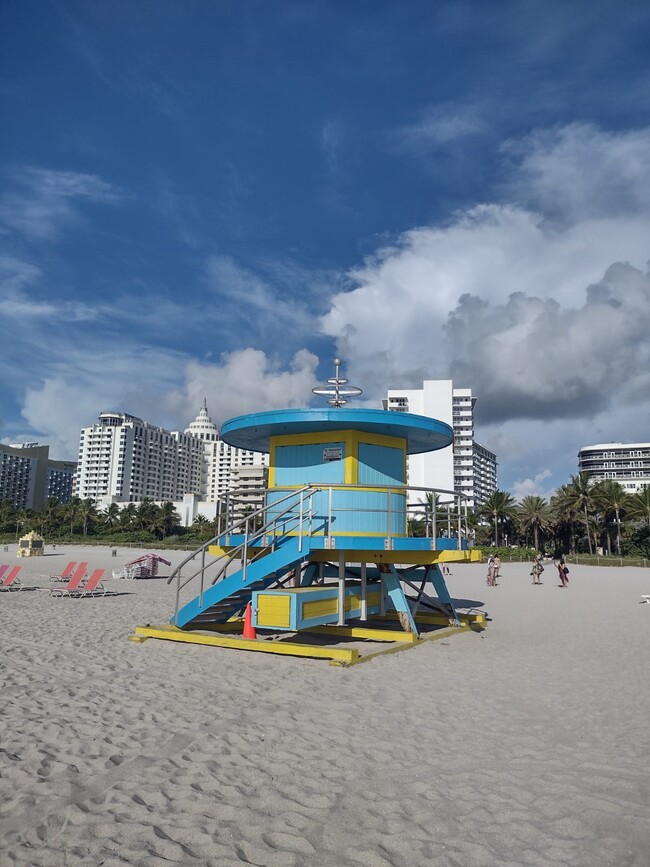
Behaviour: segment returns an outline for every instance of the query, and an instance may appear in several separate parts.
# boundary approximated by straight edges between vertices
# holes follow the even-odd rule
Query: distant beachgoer
[[[568,576],[569,570],[564,560],[562,555],[557,565],[561,585],[564,589],[568,586],[569,582]]]
[[[494,554],[495,575],[495,579],[501,578],[500,574],[500,570],[501,562],[500,558],[498,554]]]
[[[495,557],[491,554],[488,559],[487,566],[487,571],[486,584],[489,586],[496,586],[496,580],[497,570],[495,562]]]
[[[530,573],[533,578],[532,584],[542,584],[541,579],[540,581],[541,574],[544,570],[544,567],[542,563],[542,558],[541,554],[537,554],[533,561],[532,569]]]

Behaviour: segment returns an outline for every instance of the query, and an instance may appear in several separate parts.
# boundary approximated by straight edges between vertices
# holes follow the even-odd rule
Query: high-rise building
[[[42,510],[50,497],[57,497],[60,503],[66,504],[71,496],[73,477],[76,467],[76,463],[49,459],[49,446],[32,442],[22,444],[0,445],[0,500],[9,500],[16,508]]]
[[[209,416],[205,397],[202,406],[195,420],[184,431],[202,440],[204,447],[200,493],[201,499],[207,502],[215,502],[225,493],[241,486],[239,470],[245,468],[251,469],[247,475],[252,481],[252,487],[265,486],[266,472],[268,465],[268,455],[233,447],[221,440],[217,426]]]
[[[262,505],[268,462],[268,455],[231,447],[221,440],[217,425],[210,419],[205,398],[198,415],[182,433],[165,430],[124,412],[102,412],[94,425],[81,429],[78,470],[74,481],[74,494],[82,499],[93,498],[102,509],[114,502],[139,502],[146,498],[156,502],[173,502],[185,523],[191,523],[198,513],[212,519],[216,513],[215,504],[225,492],[243,488],[243,476],[250,482],[250,488],[262,493],[252,495],[251,505]]]
[[[579,472],[585,472],[595,482],[610,480],[616,481],[629,493],[637,493],[650,484],[650,443],[608,443],[585,446],[580,449],[578,455]]]
[[[494,453],[474,441],[474,408],[476,400],[470,389],[454,388],[452,380],[426,380],[421,389],[389,389],[383,403],[384,408],[390,411],[407,412],[434,418],[449,424],[453,428],[454,438],[453,447],[420,455],[413,455],[408,458],[408,485],[413,486],[446,490],[461,493],[468,497],[468,504],[473,507],[481,505],[497,487],[497,461]]]
[[[123,412],[102,412],[94,425],[82,429],[80,436],[79,460],[73,488],[75,495],[83,499],[92,498],[99,502],[137,502],[147,498],[152,500],[171,501],[181,499],[184,493],[200,492],[203,457],[203,442],[194,435],[168,431]]]

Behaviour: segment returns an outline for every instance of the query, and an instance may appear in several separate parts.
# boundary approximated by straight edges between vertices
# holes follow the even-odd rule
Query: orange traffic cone
[[[245,611],[243,633],[243,637],[249,639],[256,639],[256,631],[252,624],[252,611],[251,602],[249,602],[246,607]]]

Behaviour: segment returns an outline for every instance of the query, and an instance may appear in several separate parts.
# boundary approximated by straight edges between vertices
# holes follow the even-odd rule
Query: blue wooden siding
[[[405,484],[404,472],[405,466],[404,451],[401,449],[360,442],[358,449],[359,473],[358,484],[375,485]]]
[[[276,447],[274,468],[275,476],[275,486],[294,486],[298,487],[310,482],[335,484],[344,482],[344,459],[346,455],[344,442],[337,441],[312,444],[282,446]],[[323,451],[328,448],[340,448],[343,460],[323,462]]]
[[[329,534],[345,533],[405,535],[406,527],[406,495],[397,493],[390,493],[390,511],[388,492],[353,490],[333,490],[331,494],[331,528],[328,532],[327,522],[330,516],[329,491],[324,490],[314,494],[313,503],[315,514],[313,522],[313,531]],[[267,494],[267,503],[271,505],[287,492],[269,490]],[[295,530],[298,511],[297,507],[291,513],[293,520],[287,521],[286,530]],[[269,509],[269,515],[273,515],[273,509]],[[282,528],[277,529],[282,533]]]

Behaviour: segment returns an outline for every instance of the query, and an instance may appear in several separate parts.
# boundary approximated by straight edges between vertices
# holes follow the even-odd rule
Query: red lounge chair
[[[2,581],[2,579],[4,575],[9,569],[9,565],[0,565],[0,584]]]
[[[49,576],[51,581],[68,581],[72,574],[76,564],[76,561],[70,561],[59,575],[53,575]]]
[[[4,591],[21,590],[23,585],[17,577],[23,567],[19,565],[20,566],[15,566],[9,570],[4,578],[0,583],[0,591]]]
[[[103,596],[107,594],[107,589],[101,582],[105,573],[105,569],[95,569],[88,578],[84,584],[70,592],[71,596],[79,598],[86,596]]]
[[[50,595],[57,596],[67,596],[71,595],[71,591],[74,591],[78,589],[85,576],[88,564],[83,562],[78,564],[68,581],[67,585],[63,587],[55,587],[49,588]]]

